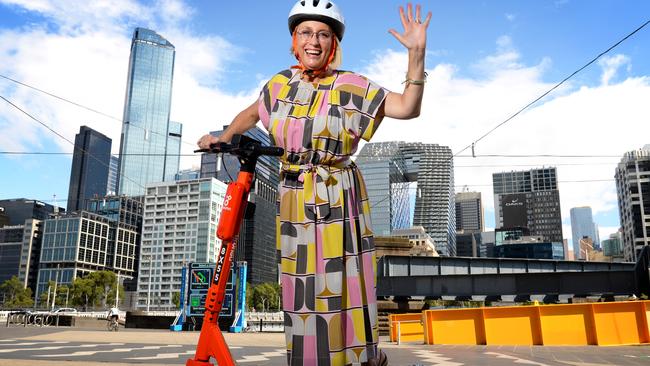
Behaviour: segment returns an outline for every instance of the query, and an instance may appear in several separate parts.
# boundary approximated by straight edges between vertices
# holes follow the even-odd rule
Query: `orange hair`
[[[330,49],[330,53],[325,64],[321,68],[317,70],[313,70],[313,75],[318,77],[326,73],[329,66],[331,64],[335,57],[338,46],[338,41],[335,35],[333,35],[332,40],[332,45]],[[306,68],[300,59],[300,56],[297,50],[297,34],[294,29],[292,36],[292,50],[294,57],[298,60],[299,64],[297,65],[291,66],[291,68],[299,69],[305,72]]]

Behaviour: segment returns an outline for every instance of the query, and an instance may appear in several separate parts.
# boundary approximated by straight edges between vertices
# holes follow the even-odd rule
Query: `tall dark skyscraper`
[[[495,228],[507,228],[524,227],[530,230],[530,235],[543,237],[545,241],[562,243],[563,239],[559,192],[557,182],[557,172],[555,167],[498,173],[493,173],[493,186],[495,213]]]
[[[130,196],[144,195],[146,183],[163,182],[165,178],[173,179],[177,169],[180,150],[181,125],[177,123],[169,123],[175,53],[174,45],[150,29],[136,28],[133,35],[129,65],[121,139],[118,184],[118,194]]]
[[[455,198],[456,216],[456,227],[457,231],[461,231],[468,233],[479,233],[484,231],[483,206],[482,206],[481,192],[461,192],[456,194]]]
[[[277,157],[261,156],[258,161],[254,183],[247,206],[244,220],[242,224],[235,256],[237,261],[246,261],[248,266],[248,277],[251,284],[278,281],[276,249],[276,224],[275,220],[276,210],[277,190],[279,183],[279,161]],[[222,162],[215,154],[203,154],[201,161],[201,178],[215,177],[224,183],[236,178],[240,167],[238,160],[233,156],[224,154]],[[259,128],[255,127],[244,134],[258,141],[265,145],[270,145],[269,136]],[[224,130],[211,132],[214,136],[219,136]]]
[[[107,184],[111,157],[111,150],[112,140],[106,136],[86,126],[81,126],[79,132],[76,136],[71,170],[67,204],[67,212],[77,211],[84,208],[86,200],[95,197],[102,197],[106,195]]]
[[[622,238],[624,253],[624,260],[629,261],[636,261],[642,248],[650,244],[650,143],[641,149],[626,153],[619,163],[615,173],[620,219],[622,230]]]

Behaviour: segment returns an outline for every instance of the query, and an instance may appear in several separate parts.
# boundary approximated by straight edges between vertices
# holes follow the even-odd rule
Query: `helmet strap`
[[[303,73],[311,78],[324,76],[327,72],[331,63],[334,59],[338,45],[338,41],[335,35],[332,39],[332,45],[330,49],[330,53],[325,64],[320,68],[316,70],[308,69],[302,62],[300,58],[300,54],[298,50],[298,45],[297,34],[295,29],[292,36],[292,41],[294,57],[298,60],[299,64],[290,67],[293,69],[300,69]]]

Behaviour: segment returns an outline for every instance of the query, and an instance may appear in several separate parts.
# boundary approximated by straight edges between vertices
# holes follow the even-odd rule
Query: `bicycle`
[[[107,330],[110,331],[118,331],[119,327],[118,319],[114,317],[110,317],[112,318],[107,319]]]

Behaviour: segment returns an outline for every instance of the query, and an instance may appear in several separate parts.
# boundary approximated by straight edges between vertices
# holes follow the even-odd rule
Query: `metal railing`
[[[14,325],[26,327],[29,326],[45,327],[48,326],[59,326],[60,318],[62,314],[42,313],[16,312],[6,314],[5,322],[7,327]]]

